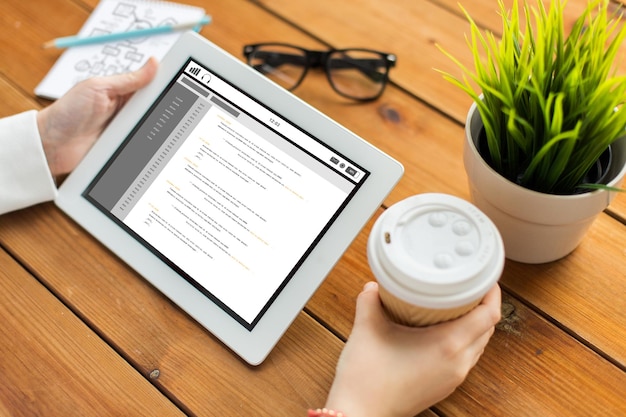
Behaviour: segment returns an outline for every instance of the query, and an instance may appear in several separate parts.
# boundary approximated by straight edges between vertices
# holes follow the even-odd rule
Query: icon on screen
[[[189,69],[189,73],[196,76],[200,73],[200,68],[198,67],[194,67]]]

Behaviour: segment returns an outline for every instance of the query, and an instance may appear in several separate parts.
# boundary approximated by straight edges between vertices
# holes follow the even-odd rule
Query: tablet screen
[[[83,193],[85,198],[126,230],[179,274],[246,328],[251,331],[303,261],[369,175],[367,171],[236,87],[193,59],[189,59]]]

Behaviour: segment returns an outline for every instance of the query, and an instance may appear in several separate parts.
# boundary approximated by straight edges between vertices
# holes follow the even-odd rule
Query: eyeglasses
[[[378,98],[382,93],[387,83],[389,71],[395,65],[397,60],[395,55],[372,50],[355,48],[347,49],[322,51],[310,50],[287,44],[279,43],[265,43],[245,46],[243,53],[249,65],[289,91],[298,87],[306,75],[309,68],[323,68],[332,87],[337,93],[348,98],[361,101],[369,101]]]

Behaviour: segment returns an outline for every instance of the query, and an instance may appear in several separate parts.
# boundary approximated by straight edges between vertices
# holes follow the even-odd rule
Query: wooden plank
[[[626,328],[626,317],[619,312],[626,311],[626,281],[626,270],[624,260],[626,249],[626,227],[608,216],[600,216],[579,248],[563,260],[543,265],[528,265],[507,261],[501,282],[506,289],[551,317],[562,326],[571,330],[626,368],[626,341],[620,337],[614,337]],[[308,305],[314,313],[345,337],[351,328],[351,319],[354,314],[354,299],[364,284],[374,278],[368,267],[366,253],[367,238],[374,221],[373,218],[360,234]]]
[[[460,389],[434,409],[447,416],[488,416],[498,417],[523,416],[532,417],[591,416],[626,416],[626,374],[548,323],[514,299],[505,296],[503,300],[504,320],[500,323],[481,360]]]
[[[40,221],[31,231],[30,250],[9,243],[47,282],[82,317],[100,331],[145,375],[159,375],[154,382],[193,413],[208,415],[303,415],[306,408],[323,405],[342,343],[303,313],[263,365],[253,369],[245,365],[209,334],[103,248],[48,204],[34,209],[5,216],[0,220],[0,229],[17,227],[16,232],[32,222],[28,220],[16,222],[21,216],[32,216]],[[39,9],[37,2],[16,2],[2,2],[0,14],[11,22],[38,21],[45,18],[47,8]],[[223,2],[220,9],[231,19],[218,19],[229,34],[234,28],[242,33],[249,32],[239,19],[246,15],[248,20],[255,19],[255,7],[244,3],[240,14],[231,14],[231,4]],[[19,89],[29,93],[43,75],[35,71],[23,76],[15,66],[4,65],[0,71]],[[12,32],[13,41],[39,53],[40,40],[23,27]],[[55,51],[48,56],[33,56],[35,66],[48,69],[60,51]],[[19,59],[19,53],[14,45],[2,44],[0,49],[6,61]],[[55,2],[64,13],[79,15],[82,23],[87,14],[83,9],[70,10],[73,6],[59,0]],[[64,34],[67,28],[58,26],[48,31],[44,30],[36,36],[47,39]],[[30,108],[23,97],[21,105],[2,107],[4,115]],[[241,391],[240,381],[246,381],[249,391]],[[47,211],[52,211],[52,218],[41,219]],[[7,93],[19,97],[23,92],[18,90]],[[296,37],[299,32],[287,27]],[[46,241],[46,247],[35,248]],[[235,47],[240,54],[241,44]],[[88,286],[83,280],[89,277]],[[280,410],[273,409],[280,404]]]
[[[334,367],[343,343],[305,314],[301,314],[265,362],[257,368],[248,367],[210,334],[60,212],[50,204],[4,215],[0,221],[0,241],[54,290],[59,298],[101,335],[145,376],[152,375],[154,383],[192,414],[233,416],[250,415],[303,415],[307,407],[323,406],[334,372]],[[246,381],[245,389],[241,390],[241,381]],[[273,409],[279,403],[281,410]]]
[[[240,415],[270,415],[262,404],[282,403],[289,413],[301,412],[305,403],[311,404],[311,391],[315,391],[319,405],[329,384],[333,366],[341,346],[337,340],[319,332],[319,327],[303,317],[299,318],[264,365],[256,370],[245,366],[138,277],[128,271],[114,259],[109,259],[104,250],[57,211],[44,204],[33,209],[8,215],[0,228],[0,238],[12,246],[19,246],[20,252],[36,271],[46,277],[52,277],[54,286],[62,291],[65,303],[81,308],[81,312],[117,345],[123,348],[139,365],[142,373],[148,375],[157,368],[160,374],[156,382],[195,412],[217,412],[231,415],[233,403]],[[625,377],[623,373],[540,319],[512,299],[518,313],[508,318],[512,329],[497,332],[483,359],[459,392],[439,406],[443,410],[482,410],[486,409],[507,410],[512,415],[524,415],[529,398],[533,399],[533,411],[548,415],[558,415],[563,402],[555,401],[555,390],[562,389],[566,392],[589,392],[587,397],[600,399],[605,411],[621,410]],[[236,386],[240,380],[246,380],[255,388],[245,396],[239,394]],[[598,406],[586,401],[582,404],[571,401],[585,413]],[[543,362],[536,362],[537,349],[551,352]],[[538,376],[542,379],[550,376],[550,390],[537,384]],[[44,252],[38,249],[37,242],[48,241],[48,247]],[[484,379],[498,381],[486,391]],[[90,285],[68,278],[73,275]],[[501,360],[515,354],[515,360]],[[68,253],[75,253],[81,256],[67,257]],[[325,386],[313,386],[321,380]],[[481,415],[471,412],[465,415]]]
[[[184,415],[181,411],[134,369],[35,279],[2,250],[0,252],[0,332],[3,336],[0,340],[0,414],[18,416],[47,415],[72,416],[123,415],[154,415],[167,416]]]
[[[437,43],[449,51],[464,64],[471,67],[473,57],[466,44],[465,37],[469,32],[469,27],[456,0],[436,0],[417,2],[409,0],[388,1],[384,4],[351,0],[340,2],[328,0],[308,3],[305,7],[290,0],[254,0],[259,4],[287,20],[297,24],[320,40],[334,47],[360,46],[398,53],[398,66],[391,73],[393,81],[416,96],[445,111],[459,122],[464,122],[471,99],[442,78],[435,68],[454,73],[459,73],[457,67],[437,49]],[[460,2],[479,25],[497,34],[501,32],[501,23],[497,2],[481,1]],[[586,0],[570,0],[566,8],[566,27],[571,27],[572,23],[585,7]],[[626,72],[626,62],[622,62],[620,68]],[[510,7],[512,0],[505,0],[505,4]],[[543,0],[547,5],[550,0]]]
[[[467,52],[463,35],[469,27],[460,14],[441,7],[437,2],[425,1],[398,0],[382,3],[351,0],[340,2],[328,0],[307,3],[306,8],[288,0],[260,0],[256,1],[289,21],[296,22],[304,29],[329,45],[339,48],[350,47],[366,47],[398,54],[398,66],[391,71],[391,80],[417,97],[445,111],[458,121],[463,121],[471,103],[470,98],[445,81],[433,68],[454,72],[455,67],[445,55],[437,49],[436,44],[441,44],[454,53],[459,53],[461,62],[470,62],[471,55]]]
[[[34,89],[51,67],[62,52],[54,49],[44,50],[41,46],[44,42],[57,37],[76,33],[80,28],[88,16],[88,11],[69,0],[57,0],[53,1],[39,0],[32,1],[4,0],[0,5],[0,23],[3,29],[3,35],[0,39],[0,53],[3,58],[0,62],[0,72],[17,84],[27,93],[33,94]],[[39,102],[46,103],[44,99]],[[15,47],[20,44],[20,48]]]
[[[3,99],[0,103],[0,117],[10,116],[21,112],[33,109],[37,109],[40,107],[38,103],[36,103],[32,97],[26,96],[15,88],[14,84],[4,77],[0,76],[0,91]]]
[[[300,318],[286,336],[288,348],[281,343],[271,357],[272,363],[261,370],[242,369],[240,363],[222,352],[223,348],[209,336],[200,332],[193,323],[181,318],[169,323],[174,308],[152,289],[146,290],[142,280],[127,271],[121,264],[106,259],[109,255],[62,216],[47,206],[16,215],[25,217],[19,224],[0,230],[1,237],[46,276],[51,276],[53,286],[90,319],[94,317],[114,342],[122,345],[131,361],[137,361],[144,373],[158,368],[162,372],[157,382],[196,411],[210,413],[216,410],[229,414],[228,402],[242,406],[244,411],[268,414],[267,409],[256,403],[262,396],[260,391],[269,389],[268,404],[298,396],[289,380],[295,378],[297,388],[307,392],[307,398],[295,400],[299,403],[285,408],[294,415],[301,412],[305,406],[320,404],[330,383],[332,365],[340,348],[336,339],[322,338],[322,343],[330,343],[330,351],[322,361],[321,376],[311,374],[300,359],[292,359],[309,346],[295,344],[314,339],[320,331],[306,316]],[[463,196],[468,196],[460,158],[462,131],[459,125],[399,91],[391,89],[379,101],[362,106],[350,106],[332,95],[321,75],[312,75],[297,93],[303,98],[404,162],[408,173],[386,203],[391,203],[414,193],[428,191],[441,191]],[[234,1],[215,1],[209,9],[216,21],[202,33],[239,57],[243,44],[256,41],[289,39],[295,43],[313,46],[317,43],[267,14],[260,14],[252,4]],[[365,231],[337,267],[321,291],[309,305],[310,310],[325,321],[331,322],[347,334],[352,319],[354,299],[344,299],[345,291],[355,296],[367,276],[367,267],[363,264]],[[481,391],[473,395],[465,385],[460,396],[444,407],[456,407],[469,401],[484,401],[483,407],[510,407],[521,416],[526,397],[535,393],[536,376],[519,372],[518,367],[525,367],[532,357],[521,355],[512,372],[519,386],[508,385],[505,402],[494,403]],[[51,241],[70,246],[70,251],[87,257],[86,261],[74,260],[67,266],[66,252],[60,250],[35,254],[42,230],[48,227],[61,237]],[[228,389],[239,379],[246,379],[259,388],[249,398],[233,397]],[[62,276],[73,271],[103,279],[95,288],[85,289],[82,283]],[[600,268],[583,277],[586,288],[575,288],[574,297],[586,297],[586,289],[593,288],[596,275],[606,272]],[[595,261],[604,266],[609,261],[586,248],[581,254],[581,262]],[[488,354],[477,370],[478,375],[489,375],[484,367],[490,357],[495,361],[501,355],[505,357],[510,352],[503,350],[496,355]],[[584,363],[600,363],[599,369],[605,369],[600,359],[589,359],[588,352],[575,343]],[[539,321],[538,331],[534,325],[528,327],[532,332],[545,331],[549,336],[561,334]],[[122,306],[131,305],[131,317],[140,319],[138,323],[128,323],[129,329],[120,329],[120,324],[130,321]],[[300,22],[316,22],[317,32],[329,27],[310,14]],[[136,291],[149,307],[134,304],[129,295]],[[421,87],[424,73],[410,73],[407,77]],[[283,396],[269,386],[277,380],[286,390]],[[16,74],[20,86],[36,85],[38,79],[23,80]],[[297,377],[301,374],[318,383],[313,387],[305,386],[305,382]],[[28,9],[28,1],[18,9],[26,16],[38,11]],[[355,19],[362,8],[352,8],[346,18]],[[14,49],[6,48],[6,59],[18,58]],[[527,269],[521,268],[511,276],[521,280]],[[165,337],[154,350],[148,340]],[[40,215],[49,217],[37,226],[31,225]],[[107,324],[105,313],[122,322]],[[575,269],[564,268],[560,273],[565,275],[578,273]],[[512,345],[516,354],[525,346],[521,343]],[[199,374],[202,379],[200,386],[186,381],[185,376],[195,383]],[[233,366],[232,376],[218,370]],[[434,10],[429,19],[446,15]],[[114,305],[102,310],[102,299]],[[553,365],[554,358],[548,365],[563,371],[564,365]],[[121,275],[120,283],[127,292],[114,287]],[[216,377],[215,386],[204,381]],[[327,32],[333,39],[339,29]],[[208,392],[214,392],[216,397],[206,398]],[[354,28],[350,27],[345,33],[353,34]],[[620,228],[616,239],[624,236]],[[564,357],[571,360],[574,356],[570,353]],[[427,26],[422,32],[430,33]],[[324,309],[333,306],[329,313]],[[332,9],[342,9],[335,4]]]
[[[538,307],[546,309],[555,319],[585,336],[589,342],[611,355],[615,355],[619,363],[626,364],[626,343],[623,338],[614,338],[611,331],[602,336],[596,330],[597,322],[603,322],[608,316],[615,323],[614,332],[625,326],[623,315],[618,314],[622,300],[612,301],[609,306],[601,301],[605,288],[610,288],[614,298],[620,298],[614,294],[626,294],[626,280],[620,279],[626,271],[624,264],[624,244],[626,238],[624,225],[602,213],[580,246],[572,256],[553,264],[535,267],[523,265],[507,266],[505,277],[506,282],[519,283],[514,290],[531,303],[537,303],[535,288],[524,284],[528,275],[533,275],[533,282],[541,282],[545,294]],[[404,95],[396,96],[391,88],[386,98],[394,101],[393,109],[399,109],[400,123],[376,123],[370,128],[359,121],[358,114],[332,112],[338,121],[362,133],[368,133],[371,141],[402,161],[407,169],[406,175],[387,201],[395,201],[413,194],[430,191],[451,193],[465,198],[469,198],[460,156],[462,128],[454,123],[418,104],[413,106],[418,110],[413,113],[409,111],[410,101],[404,102]],[[356,242],[358,249],[349,251],[360,255],[355,259],[343,258],[327,282],[336,282],[337,286],[313,299],[331,300],[334,294],[346,294],[346,288],[358,289],[364,281],[355,282],[354,271],[368,271],[364,255],[366,236],[363,232]],[[580,309],[579,315],[587,315],[587,321],[572,320],[573,315],[553,300],[563,296],[565,289],[557,278],[575,276],[576,285],[567,285],[567,292],[571,309],[588,306]],[[352,316],[351,303],[346,303],[333,307],[323,304],[319,306],[321,312],[330,307],[334,313],[321,314],[324,320],[345,322],[346,318],[337,321],[334,310],[348,311],[347,316]],[[407,151],[407,143],[413,143],[415,151]]]
[[[626,226],[607,216],[602,216],[594,224],[580,246],[571,255],[560,261],[542,265],[525,265],[508,261],[503,280],[508,289],[550,316],[620,364],[622,369],[626,369],[626,340],[625,336],[626,317],[623,313],[626,309]]]
[[[433,408],[444,415],[465,416],[548,416],[621,415],[626,412],[626,403],[622,400],[626,394],[626,376],[623,359],[624,346],[623,338],[614,336],[623,334],[624,297],[610,295],[611,291],[622,294],[619,283],[623,277],[619,274],[607,277],[608,287],[598,293],[589,283],[583,284],[584,277],[594,265],[588,267],[578,276],[574,277],[566,271],[567,265],[552,273],[525,269],[521,264],[518,270],[508,265],[502,282],[505,288],[512,287],[532,304],[556,321],[557,325],[547,321],[505,290],[503,308],[504,320],[500,323],[482,358],[465,382],[455,394]],[[313,298],[306,308],[344,336],[349,334],[351,325],[349,318],[354,316],[354,302],[363,284],[374,278],[367,272],[365,250],[366,241],[372,221]],[[602,354],[623,360],[619,368],[569,335],[563,328],[568,328],[579,337],[596,342],[601,338]],[[581,304],[575,285],[585,285],[590,302]],[[615,221],[606,216],[594,228],[613,228]],[[571,277],[572,285],[565,285],[560,293],[553,294],[551,285],[561,285]],[[603,300],[610,299],[613,305],[604,309],[593,304],[601,305]],[[542,268],[554,270],[562,264],[557,263]],[[623,254],[610,267],[623,263]],[[542,298],[533,294],[540,289]]]
[[[467,66],[472,66],[472,56],[465,42],[465,35],[469,33],[469,27],[458,6],[458,0],[442,0],[424,1],[398,0],[382,3],[351,0],[338,2],[332,0],[308,2],[304,8],[300,3],[287,0],[258,0],[257,2],[288,21],[295,22],[315,37],[334,47],[346,47],[355,46],[372,48],[397,53],[399,65],[391,71],[391,80],[413,95],[446,113],[459,123],[464,123],[471,101],[467,95],[443,79],[436,69],[460,75],[458,68],[436,47],[438,43]],[[467,1],[462,3],[479,24],[497,33],[501,32],[501,26],[497,3],[493,1]],[[567,3],[565,21],[569,28],[584,7],[587,0],[571,0]],[[610,209],[622,218],[626,218],[626,192],[616,198]],[[388,103],[385,110],[404,117],[403,109],[394,108],[394,103]],[[626,61],[622,60],[620,69],[622,73],[626,72]],[[365,123],[361,121],[361,125],[371,127],[375,122]],[[381,97],[380,103],[389,99],[388,95]],[[448,140],[451,136],[442,136],[440,140]],[[513,0],[506,0],[504,4],[511,5]],[[412,112],[421,111],[418,105]],[[290,40],[287,38],[279,38],[275,40]],[[626,44],[623,48],[626,55]]]
[[[397,100],[392,100],[388,94],[376,102],[359,107],[359,112],[346,112],[346,102],[335,96],[328,86],[319,87],[316,83],[307,81],[297,92],[300,97],[335,118],[348,127],[399,159],[419,175],[426,171],[425,166],[434,165],[432,169],[446,171],[452,162],[460,168],[462,130],[453,130],[446,128],[444,132],[437,132],[432,128],[437,126],[431,122],[430,107],[415,102],[411,97],[396,94]],[[202,30],[203,34],[237,57],[242,58],[241,50],[244,44],[266,40],[285,40],[310,47],[320,47],[317,43],[305,35],[278,22],[268,15],[262,19],[256,17],[257,9],[253,7],[238,7],[238,13],[232,13],[232,5],[214,2],[209,11],[214,17],[214,22]],[[21,2],[10,0],[6,13],[2,13],[9,26],[19,26],[11,35],[16,43],[23,43],[36,50],[32,66],[44,72],[30,74],[30,80],[23,83],[24,72],[22,67],[3,68],[11,78],[15,78],[26,91],[31,91],[60,53],[54,50],[41,52],[39,39],[60,36],[66,32],[71,25],[61,27],[53,25],[50,32],[35,36],[21,24],[41,14],[36,2]],[[426,189],[408,185],[413,193],[434,190],[457,194],[461,193],[461,189],[453,189],[439,182],[429,182]],[[353,7],[354,16],[331,7],[341,17],[359,22],[359,15],[376,12],[362,7]],[[16,62],[21,60],[9,58],[22,53],[8,45],[0,44],[0,51],[6,58],[3,62]],[[399,13],[398,7],[408,7],[405,3],[387,12],[389,18],[398,14],[422,18],[421,8],[411,13]],[[70,11],[63,0],[58,6],[53,8],[71,16],[86,14],[82,9]],[[612,207],[619,208],[619,213],[626,213],[626,195],[620,195]],[[415,154],[408,158],[405,148],[407,141],[414,144]],[[423,14],[437,21],[445,21],[446,16],[436,15],[435,11]],[[327,31],[323,24],[324,33],[344,33],[352,37],[356,35],[351,31]],[[427,78],[427,85],[441,83],[440,76],[436,74],[436,79]],[[432,63],[420,70],[431,77]],[[290,11],[289,5],[279,3],[281,13]],[[320,7],[324,2],[318,2],[305,8],[307,12],[313,7]],[[309,78],[318,78],[322,83],[324,79],[321,74],[314,74]],[[314,23],[314,19],[310,16],[303,21]],[[413,172],[407,172],[406,178],[414,178]],[[401,149],[397,152],[389,148],[395,145]],[[205,7],[200,1],[189,3]],[[397,201],[397,197],[388,200],[387,204]],[[432,29],[420,23],[424,31]],[[399,133],[403,133],[402,142],[397,139]],[[91,0],[90,5],[94,7],[98,0]],[[398,68],[412,67],[406,63]],[[439,133],[443,139],[435,140]],[[462,170],[457,174],[465,178]],[[389,126],[393,128],[392,132],[388,131]],[[259,25],[260,19],[265,23]],[[449,97],[448,93],[440,94]]]
[[[341,104],[316,102],[319,107],[340,122],[404,163],[407,170],[405,176],[386,202],[388,204],[413,194],[431,191],[451,193],[465,198],[469,197],[461,160],[463,128],[446,117],[390,88],[379,102],[371,103],[359,108],[359,112],[341,112]],[[560,262],[559,273],[565,276],[577,276],[579,285],[569,288],[572,306],[585,305],[589,298],[588,290],[606,277],[621,276],[623,257],[624,227],[603,214],[598,221],[611,227],[595,226],[575,254],[578,261],[573,263],[567,259]],[[621,341],[613,342],[598,340],[593,320],[614,315],[612,307],[597,303],[593,310],[582,310],[582,314],[589,314],[590,320],[583,322],[570,320],[570,315],[557,305],[548,312],[561,322],[590,338],[589,342],[611,355],[615,354],[621,364],[625,364],[624,345]],[[332,294],[345,294],[346,288],[360,289],[361,282],[352,283],[350,271],[366,271],[365,260],[361,254],[359,259],[346,261],[345,267],[340,263],[328,281],[338,283],[338,287],[313,299],[332,300]],[[558,283],[548,277],[554,265],[541,267],[543,272],[535,276],[546,284],[546,294],[560,294],[562,290]],[[275,9],[292,19],[302,19],[299,9],[278,0],[266,0],[262,4],[281,5]],[[521,266],[505,276],[511,281],[524,282],[525,267]],[[350,302],[333,307],[320,304],[320,311],[327,309],[348,311],[347,317],[351,316]],[[610,286],[619,294],[626,292],[623,280],[616,279]],[[617,252],[607,255],[600,243],[605,241],[616,242],[610,246]],[[306,22],[311,25],[310,30],[319,27],[320,23],[315,24],[316,12],[311,12]],[[334,315],[320,313],[323,320],[347,322],[347,318],[333,320]],[[596,266],[581,273],[579,266],[583,264]],[[545,298],[540,308],[550,308],[549,298]],[[619,194],[617,203],[626,201],[626,194]],[[360,8],[349,18],[359,20]],[[532,292],[522,296],[534,302]],[[600,316],[593,311],[597,308],[605,310]],[[596,238],[590,237],[597,229],[601,235]],[[617,317],[616,327],[624,325]],[[359,242],[365,242],[365,237],[359,237]],[[323,7],[316,3],[312,8]],[[351,262],[363,262],[362,266]],[[585,322],[585,330],[579,328]],[[342,13],[335,13],[337,19]],[[334,8],[330,13],[335,16]]]

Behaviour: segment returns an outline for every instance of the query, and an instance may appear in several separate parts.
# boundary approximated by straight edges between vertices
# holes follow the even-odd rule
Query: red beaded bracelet
[[[309,409],[308,412],[308,417],[347,417],[344,413],[329,409],[323,408],[321,409],[315,409],[317,410]]]

